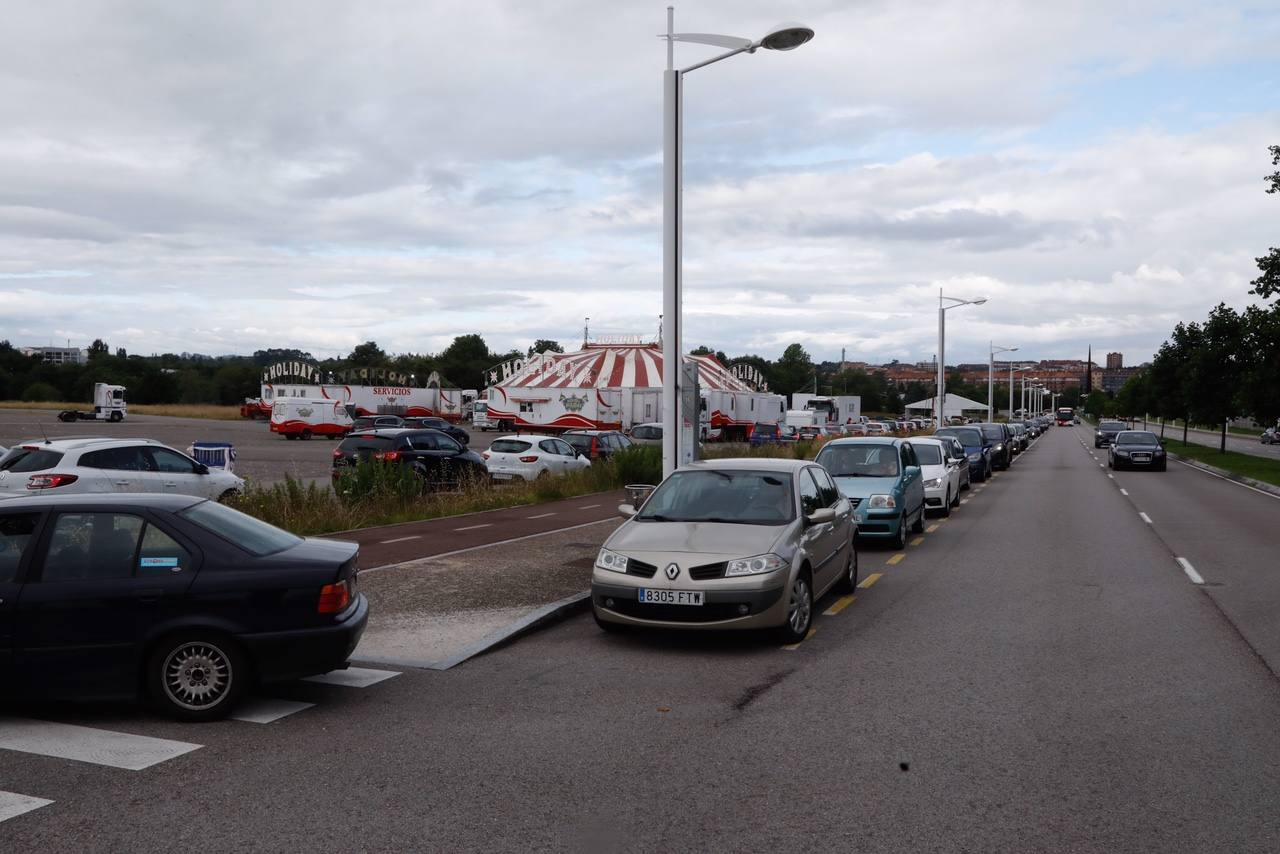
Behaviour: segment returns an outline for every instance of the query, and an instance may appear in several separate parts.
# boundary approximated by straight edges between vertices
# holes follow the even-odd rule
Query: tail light
[[[486,451],[482,453],[482,458],[486,460],[490,459],[490,452]]]
[[[372,455],[376,460],[393,462],[399,460],[401,455],[399,451],[388,451],[384,452],[376,452]]]
[[[340,449],[335,448],[332,453],[332,458],[335,460],[341,459],[343,457],[343,453]]]
[[[27,489],[49,489],[71,484],[78,480],[78,476],[69,474],[38,474],[30,477],[27,484]]]
[[[345,609],[351,603],[351,591],[346,580],[335,584],[329,584],[322,587],[320,593],[316,611],[320,614],[336,614]]]
[[[518,461],[525,463],[533,463],[538,461],[538,456],[521,456]]]

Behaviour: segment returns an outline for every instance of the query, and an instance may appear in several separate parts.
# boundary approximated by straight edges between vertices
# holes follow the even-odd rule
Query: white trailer
[[[59,421],[70,422],[81,420],[101,420],[114,423],[122,421],[127,416],[126,387],[102,383],[94,383],[94,408],[92,412],[72,410],[61,411],[58,416]]]
[[[792,397],[792,410],[811,410],[817,413],[817,426],[856,423],[861,422],[861,396],[829,396],[795,393]]]
[[[300,439],[308,440],[315,436],[338,438],[346,435],[353,427],[353,420],[343,404],[329,399],[310,400],[302,399],[283,399],[274,402],[270,423],[270,432],[282,434],[288,440]]]

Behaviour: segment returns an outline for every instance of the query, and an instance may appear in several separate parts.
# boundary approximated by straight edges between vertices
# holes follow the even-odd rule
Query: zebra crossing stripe
[[[200,748],[202,745],[60,723],[18,718],[0,718],[0,748],[33,754],[131,770],[141,770]]]
[[[53,803],[54,801],[0,790],[0,823],[4,821]]]
[[[392,671],[355,667],[351,667],[344,670],[337,670],[315,676],[307,677],[303,681],[357,688],[363,688],[394,677],[401,674],[397,671]]]
[[[315,707],[313,703],[271,698],[252,698],[241,703],[230,717],[234,720],[262,724],[268,724],[305,709]]]

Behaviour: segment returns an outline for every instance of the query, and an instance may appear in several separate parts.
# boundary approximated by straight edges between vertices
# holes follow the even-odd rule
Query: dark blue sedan
[[[994,446],[977,426],[958,426],[937,429],[933,435],[954,437],[963,444],[970,471],[970,480],[975,481],[984,481],[992,474],[993,466],[992,455]]]
[[[183,720],[210,720],[226,716],[251,684],[288,680],[344,667],[369,618],[367,599],[357,592],[357,544],[301,538],[215,502],[176,495],[115,494],[19,498],[0,502],[0,695],[15,698],[131,698],[143,692],[161,711]]]

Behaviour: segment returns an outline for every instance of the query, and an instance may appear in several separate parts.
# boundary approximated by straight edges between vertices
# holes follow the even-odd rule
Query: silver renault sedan
[[[697,462],[678,469],[659,486],[639,509],[623,504],[618,510],[627,520],[606,540],[595,562],[591,589],[593,614],[599,626],[609,631],[623,625],[707,629],[777,628],[787,643],[804,639],[812,623],[814,603],[831,588],[851,593],[857,581],[856,525],[851,506],[822,467],[808,461],[745,458]]]

